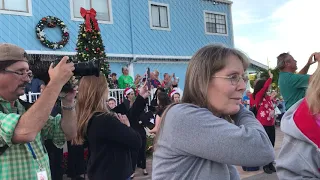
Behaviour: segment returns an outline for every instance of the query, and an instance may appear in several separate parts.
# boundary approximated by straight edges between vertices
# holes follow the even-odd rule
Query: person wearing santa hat
[[[174,90],[170,92],[169,96],[172,101],[172,102],[177,103],[181,102],[180,101],[180,93],[176,90]]]
[[[111,108],[109,109],[113,109],[117,106],[117,102],[116,98],[112,97],[109,97],[108,102],[107,100],[107,105]]]
[[[133,89],[128,87],[128,89],[127,87],[124,91],[124,95],[127,99],[131,97],[131,96],[128,95],[134,95],[134,90]]]
[[[127,100],[129,101],[129,105],[128,109],[131,108],[133,103],[134,103],[135,99],[135,93],[133,89],[131,88],[126,88],[124,91],[124,95]]]
[[[136,98],[135,97],[134,90],[131,88],[126,88],[123,92],[124,99],[122,103],[118,105],[115,108],[111,109],[115,112],[122,114],[126,114],[128,113],[130,108],[131,108]]]

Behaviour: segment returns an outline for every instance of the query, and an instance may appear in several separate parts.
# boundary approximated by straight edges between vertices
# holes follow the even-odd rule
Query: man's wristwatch
[[[76,106],[75,102],[74,105],[70,106],[64,106],[61,101],[61,106],[63,110],[69,110],[70,111],[75,109],[75,104]]]
[[[75,109],[75,105],[71,106],[67,107],[69,106],[62,106],[62,109],[65,110],[69,110],[70,111]]]

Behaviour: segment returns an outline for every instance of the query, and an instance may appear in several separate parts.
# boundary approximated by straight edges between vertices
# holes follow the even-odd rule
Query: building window
[[[19,15],[30,16],[32,15],[31,8],[31,0],[0,0],[0,13],[5,14]]]
[[[170,30],[170,22],[169,9],[169,5],[167,4],[151,2],[149,0],[149,13],[150,25],[151,29],[166,30]]]
[[[218,34],[227,35],[227,28],[226,15],[224,14],[212,12],[205,11],[204,15],[205,17],[205,32],[208,34]]]
[[[80,8],[82,7],[88,10],[92,8],[97,12],[96,17],[97,20],[101,23],[111,23],[113,22],[112,15],[112,9],[111,0],[71,0],[71,14],[72,20],[83,21],[83,18],[80,13]]]

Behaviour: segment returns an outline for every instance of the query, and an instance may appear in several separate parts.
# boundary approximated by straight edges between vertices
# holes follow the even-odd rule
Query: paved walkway
[[[237,167],[238,171],[240,174],[242,180],[278,180],[278,179],[275,172],[271,175],[264,173],[262,169],[259,171],[251,172],[247,172],[243,171],[241,167]],[[147,162],[147,170],[149,173],[149,175],[148,176],[144,176],[142,170],[138,168],[136,171],[136,175],[134,179],[135,180],[151,180],[152,161],[152,159],[148,159]],[[281,145],[283,137],[283,133],[281,132],[279,127],[276,127],[276,136],[275,149],[276,155],[277,157],[281,146]]]

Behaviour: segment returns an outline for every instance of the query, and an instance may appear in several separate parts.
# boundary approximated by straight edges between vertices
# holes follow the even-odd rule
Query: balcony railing
[[[113,97],[117,100],[117,104],[121,104],[123,102],[124,98],[124,89],[109,89],[109,97]],[[28,94],[21,96],[20,95],[20,99],[25,100],[23,101],[28,101],[29,103],[33,103],[38,99],[41,94],[42,93],[35,93],[29,92]],[[151,94],[148,99],[148,105],[150,105],[152,98],[153,100],[153,95],[155,91],[155,89],[153,89],[152,91],[151,89]]]

